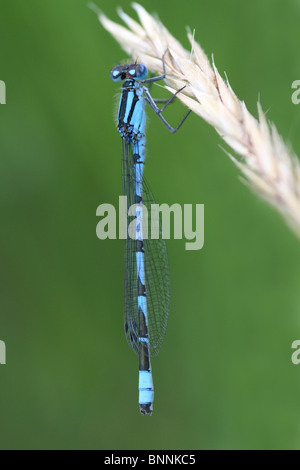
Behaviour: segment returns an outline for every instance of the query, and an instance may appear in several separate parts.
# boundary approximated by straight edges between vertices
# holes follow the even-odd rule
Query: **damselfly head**
[[[148,71],[146,67],[142,64],[126,64],[124,65],[119,65],[114,67],[110,72],[110,77],[113,81],[117,82],[119,81],[123,81],[127,79],[139,80],[143,80],[147,77],[148,73]]]

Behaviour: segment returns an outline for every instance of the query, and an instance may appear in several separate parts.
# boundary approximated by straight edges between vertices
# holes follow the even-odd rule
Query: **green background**
[[[126,343],[123,328],[123,241],[96,239],[96,207],[103,202],[117,205],[121,192],[120,139],[115,128],[114,98],[120,86],[109,79],[109,69],[127,56],[100,24],[84,0],[0,0],[0,77],[7,85],[7,104],[0,107],[0,172],[1,256],[0,337],[7,346],[7,365],[0,366],[0,445],[2,449],[195,449],[300,448],[300,366],[291,364],[292,342],[300,337],[300,243],[277,214],[240,182],[238,171],[219,147],[220,137],[196,115],[192,115],[179,133],[172,136],[150,112],[147,146],[147,178],[159,203],[205,203],[205,246],[200,252],[185,251],[185,240],[168,241],[172,286],[172,301],[168,331],[161,354],[152,361],[156,393],[153,417],[140,416],[137,401],[138,360]],[[170,31],[188,47],[185,30],[186,25],[196,29],[196,37],[210,57],[213,52],[220,73],[226,71],[233,89],[255,115],[258,96],[282,135],[300,153],[300,106],[291,104],[292,82],[300,77],[299,44],[300,1],[293,0],[213,1],[143,0],[144,7],[158,14]],[[126,0],[96,2],[110,18],[117,20],[115,8],[120,4],[129,14],[135,14]],[[184,113],[184,107],[175,105],[167,117],[175,124]]]

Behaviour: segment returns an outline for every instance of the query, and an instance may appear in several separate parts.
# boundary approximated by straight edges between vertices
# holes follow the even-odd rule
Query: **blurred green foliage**
[[[96,239],[96,207],[104,202],[116,205],[121,191],[120,140],[115,128],[113,102],[118,87],[109,79],[109,69],[126,56],[99,23],[85,0],[7,1],[0,2],[0,78],[7,86],[7,104],[0,107],[0,203],[1,225],[0,339],[7,343],[7,365],[0,367],[0,445],[2,449],[195,449],[300,448],[300,368],[291,363],[291,341],[300,338],[300,243],[276,213],[239,182],[237,170],[219,147],[220,137],[197,116],[191,116],[178,135],[172,136],[153,115],[148,126],[147,178],[159,203],[205,203],[205,247],[199,252],[184,251],[184,240],[168,242],[172,281],[172,304],[167,336],[160,356],[152,361],[156,391],[153,417],[140,416],[137,403],[138,359],[127,346],[123,330],[123,241]],[[300,152],[300,108],[291,103],[291,82],[300,78],[299,45],[300,2],[295,0],[211,1],[167,2],[144,0],[143,5],[151,12],[157,12],[170,31],[188,47],[184,26],[196,28],[196,37],[222,73],[226,70],[233,89],[255,115],[257,97],[286,140]],[[115,9],[118,4],[131,14],[130,1],[97,1],[99,6],[110,18],[117,19]],[[175,124],[185,111],[181,106],[169,114]]]

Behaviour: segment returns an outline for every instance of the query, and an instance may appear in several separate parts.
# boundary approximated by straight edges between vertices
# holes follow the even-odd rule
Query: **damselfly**
[[[179,90],[167,100],[154,100],[145,84],[165,79],[165,64],[164,59],[165,53],[162,59],[163,75],[147,79],[148,69],[142,64],[136,63],[116,66],[110,71],[110,76],[113,81],[124,81],[119,105],[118,120],[118,129],[122,139],[122,178],[123,192],[127,199],[127,209],[135,204],[135,210],[133,215],[135,219],[135,237],[131,238],[127,236],[125,243],[125,291],[124,324],[126,337],[129,345],[139,357],[139,402],[141,414],[152,414],[154,394],[150,357],[157,355],[161,348],[165,336],[170,306],[170,281],[167,252],[165,242],[160,231],[157,239],[144,238],[143,233],[143,225],[145,225],[145,207],[150,207],[155,202],[149,187],[146,183],[143,174],[145,159],[145,128],[146,120],[145,107],[147,102],[169,130],[174,133],[179,129],[189,113],[184,118],[176,129],[169,125],[162,114],[167,105],[172,102]],[[156,105],[156,101],[166,102],[161,109]]]

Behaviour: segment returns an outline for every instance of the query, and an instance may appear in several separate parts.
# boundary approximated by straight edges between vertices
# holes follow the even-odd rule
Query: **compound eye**
[[[112,69],[110,73],[110,77],[113,81],[118,82],[124,80],[123,75],[124,75],[121,68],[117,66]]]
[[[145,65],[141,64],[137,64],[135,67],[135,78],[138,80],[142,80],[146,78],[148,74],[148,71]]]

